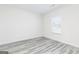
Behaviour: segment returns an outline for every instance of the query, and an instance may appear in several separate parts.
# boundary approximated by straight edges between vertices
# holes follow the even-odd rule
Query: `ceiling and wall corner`
[[[27,11],[31,13],[36,14],[40,16],[41,20],[40,23],[41,21],[40,27],[41,25],[41,31],[43,36],[44,34],[44,23],[43,16],[56,8],[60,7],[61,6],[63,5],[55,4],[13,4],[7,5],[9,4],[2,4],[4,5],[0,5],[1,6],[5,6],[11,8],[19,9],[25,12],[27,12]]]

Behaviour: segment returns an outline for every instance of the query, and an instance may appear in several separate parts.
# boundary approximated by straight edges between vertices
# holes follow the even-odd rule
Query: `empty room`
[[[0,4],[0,54],[79,54],[79,4]]]

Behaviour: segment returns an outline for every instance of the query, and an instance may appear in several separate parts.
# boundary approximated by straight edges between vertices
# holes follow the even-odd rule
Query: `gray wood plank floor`
[[[69,45],[63,43],[53,40],[43,37],[38,37],[40,38],[29,39],[31,40],[25,40],[21,41],[8,44],[2,45],[0,47],[0,51],[7,51],[11,54],[79,54],[79,48]]]

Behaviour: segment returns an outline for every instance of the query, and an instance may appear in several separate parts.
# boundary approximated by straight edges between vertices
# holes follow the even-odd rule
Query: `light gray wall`
[[[29,12],[21,9],[10,7],[6,5],[0,5],[0,44],[4,44],[13,42],[22,40],[26,39],[30,39],[36,37],[42,36],[42,31],[41,27],[42,27],[41,23],[42,23],[40,15]]]
[[[44,36],[48,37],[55,40],[63,42],[69,44],[79,47],[79,5],[69,5],[62,7],[53,11],[49,13],[44,16]],[[62,28],[62,33],[61,34],[57,34],[53,33],[51,29],[50,18],[54,16],[58,16],[62,17],[62,26],[61,30]]]

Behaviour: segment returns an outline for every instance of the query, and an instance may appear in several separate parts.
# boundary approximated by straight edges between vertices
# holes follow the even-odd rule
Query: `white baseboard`
[[[75,47],[79,48],[79,45],[77,45],[73,43],[67,41],[59,40],[55,38],[53,38],[49,36],[44,36],[44,37],[57,41],[70,45]]]

